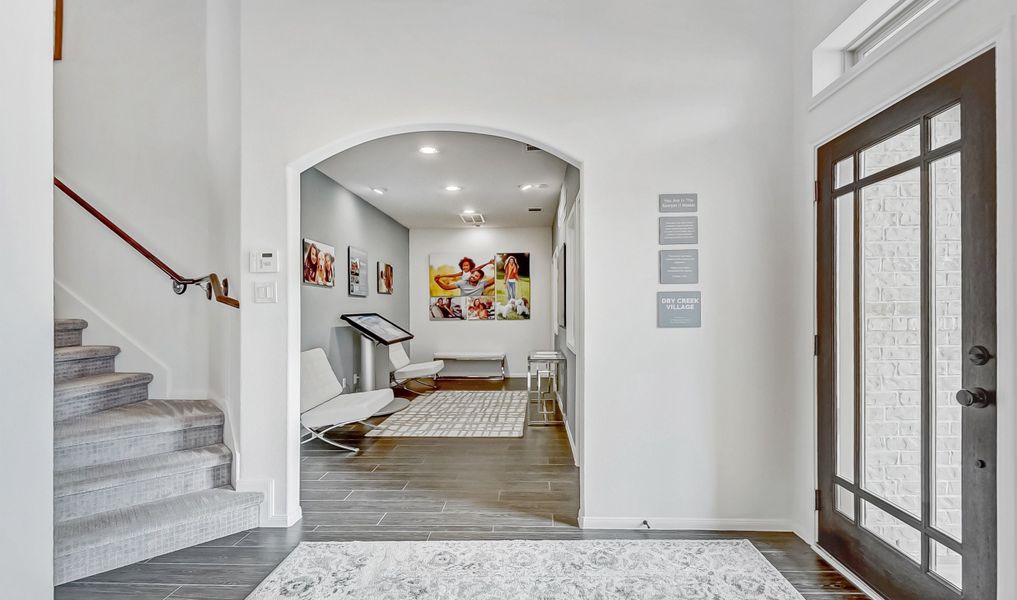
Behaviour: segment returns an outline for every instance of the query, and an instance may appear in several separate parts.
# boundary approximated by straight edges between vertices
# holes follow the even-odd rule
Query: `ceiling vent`
[[[542,149],[536,146],[526,143],[528,144],[524,144],[525,150],[527,152],[531,152],[542,151]]]
[[[529,207],[528,210],[530,212],[541,212],[543,208],[539,207]]]
[[[475,213],[469,214],[464,213],[459,215],[461,220],[463,224],[479,226],[485,223],[485,220],[483,215],[479,213]]]

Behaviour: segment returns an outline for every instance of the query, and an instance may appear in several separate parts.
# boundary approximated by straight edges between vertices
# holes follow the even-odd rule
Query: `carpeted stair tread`
[[[207,469],[230,463],[233,455],[223,443],[215,445],[159,454],[56,473],[54,483],[54,495],[58,498],[73,494],[85,493],[113,487],[134,484],[144,481],[198,470]]]
[[[55,448],[59,449],[94,442],[100,442],[200,427],[210,427],[224,424],[224,414],[209,400],[146,400],[55,422],[54,427]]]
[[[80,319],[55,319],[54,326],[55,331],[79,331],[88,327],[88,323],[84,320]]]
[[[223,512],[260,504],[263,495],[258,492],[237,492],[229,489],[217,488],[97,514],[56,524],[54,556],[59,557],[107,545],[120,543],[141,536],[156,535],[161,531],[189,523],[198,523],[204,518]]]
[[[56,383],[54,387],[55,402],[68,398],[91,393],[149,383],[153,380],[153,375],[148,373],[105,373],[80,377]]]
[[[72,346],[53,349],[55,362],[59,363],[80,360],[114,357],[120,353],[120,348],[115,346],[91,345],[86,346]]]

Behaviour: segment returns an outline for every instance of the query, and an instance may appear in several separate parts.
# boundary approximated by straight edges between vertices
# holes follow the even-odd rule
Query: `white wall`
[[[4,543],[0,544],[0,576],[6,597],[42,599],[53,598],[53,286],[53,203],[52,4],[35,0],[13,0],[4,4],[0,21],[0,215],[0,252],[6,258],[0,265],[0,279],[8,290],[0,299],[0,359],[3,387],[3,417],[0,421],[0,478],[6,491],[0,496]]]
[[[250,0],[242,9],[243,202],[241,252],[268,245],[280,248],[283,271],[275,276],[243,276],[242,301],[249,300],[255,279],[276,279],[281,291],[279,304],[251,306],[242,312],[243,437],[251,441],[243,475],[274,485],[274,514],[288,521],[298,516],[295,400],[298,394],[299,288],[295,257],[299,207],[285,198],[300,195],[291,170],[378,134],[444,123],[509,132],[565,154],[584,168],[585,358],[579,384],[584,392],[583,509],[586,526],[636,526],[645,517],[657,526],[787,528],[790,516],[795,398],[786,385],[808,361],[809,332],[787,330],[808,298],[789,298],[803,273],[796,270],[794,223],[788,216],[791,109],[790,4],[734,0],[723,3],[683,1],[623,3],[605,0],[419,3],[408,0],[347,3],[313,0],[294,5],[280,0]],[[657,193],[699,191],[704,327],[696,330],[658,330],[655,325]]]
[[[339,316],[344,313],[377,312],[403,328],[410,328],[409,257],[409,230],[389,216],[314,168],[301,173],[301,236],[336,247],[335,284],[332,288],[307,285],[301,286],[301,350],[323,347],[339,380],[348,379],[344,391],[355,392],[354,377],[360,370],[360,335]],[[367,285],[369,294],[365,297],[353,297],[348,294],[347,248],[351,245],[365,251],[368,256]],[[385,348],[376,347],[375,390],[389,386],[390,365]],[[377,290],[377,265],[379,261],[392,264],[394,272],[393,294],[379,294]]]
[[[59,177],[185,277],[202,276],[213,270],[235,277],[218,241],[235,227],[236,206],[227,221],[218,211],[229,206],[228,198],[212,194],[207,116],[211,88],[206,81],[206,1],[184,0],[169,3],[158,0],[94,0],[87,3],[66,3],[64,60],[55,65],[55,165]],[[57,316],[87,318],[86,343],[122,345],[118,368],[125,371],[150,371],[157,377],[151,388],[154,396],[203,398],[210,395],[210,338],[228,333],[229,308],[208,302],[199,289],[178,297],[172,291],[167,277],[60,192],[55,201]]]
[[[977,51],[995,43],[997,48],[998,190],[998,263],[999,399],[1010,399],[1017,393],[1017,372],[1012,358],[1017,351],[1017,306],[1014,301],[1017,278],[1017,213],[1014,209],[1015,174],[1015,103],[1017,80],[1017,46],[1015,42],[1017,7],[1012,0],[963,0],[821,103],[811,107],[811,50],[861,4],[861,0],[842,0],[818,3],[807,0],[796,0],[794,47],[794,192],[786,214],[794,224],[795,234],[789,239],[796,247],[790,268],[802,274],[789,292],[797,311],[788,325],[788,333],[800,338],[813,329],[814,249],[815,229],[811,202],[817,146],[882,109],[974,55]],[[1017,597],[1017,573],[1006,565],[1017,564],[1017,406],[1012,402],[999,402],[998,492],[999,540],[999,598]],[[814,370],[802,369],[786,382],[788,391],[796,398],[793,426],[796,445],[794,515],[795,530],[810,542],[815,539],[814,513],[811,506],[815,477],[814,443],[815,425]],[[802,365],[809,359],[805,348],[796,345],[794,360]]]
[[[551,228],[476,228],[470,227],[451,229],[411,229],[409,254],[410,284],[410,331],[416,336],[412,345],[412,360],[417,361],[432,360],[434,352],[447,351],[479,352],[485,351],[506,353],[510,376],[526,376],[526,356],[534,350],[548,350],[553,348],[551,328]],[[487,256],[493,257],[496,252],[529,252],[531,275],[531,318],[527,321],[431,321],[429,317],[429,291],[428,263],[430,254],[451,254],[475,257],[481,263]]]

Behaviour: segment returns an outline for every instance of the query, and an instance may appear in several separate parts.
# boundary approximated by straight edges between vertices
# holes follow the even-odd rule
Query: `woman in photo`
[[[305,257],[303,277],[304,282],[309,283],[316,283],[319,258],[319,251],[316,245],[310,243],[307,253]]]
[[[510,255],[506,259],[504,267],[504,275],[508,299],[517,299],[517,286],[519,275],[519,266],[515,256]]]
[[[332,254],[324,254],[324,263],[325,267],[324,272],[324,284],[331,285],[334,279],[334,260]]]
[[[393,277],[394,279],[393,269],[392,265],[386,264],[383,271],[383,276],[385,287],[385,291],[390,294],[393,290]]]

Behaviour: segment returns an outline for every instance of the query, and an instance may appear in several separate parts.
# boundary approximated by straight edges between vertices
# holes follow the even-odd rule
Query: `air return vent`
[[[483,215],[479,213],[464,213],[459,215],[461,220],[463,224],[479,226],[485,223],[485,220]]]
[[[525,144],[525,151],[528,152],[542,151],[542,149],[536,146],[529,144]]]
[[[530,212],[541,212],[543,208],[539,207],[529,207],[528,210]]]

